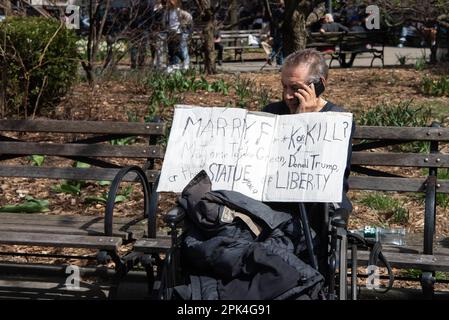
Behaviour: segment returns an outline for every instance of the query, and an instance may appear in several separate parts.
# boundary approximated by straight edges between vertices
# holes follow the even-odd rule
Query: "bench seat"
[[[386,258],[392,267],[407,269],[411,268],[415,269],[419,269],[429,271],[438,271],[449,272],[449,256],[436,254],[432,255],[420,254],[416,254],[397,252],[392,252],[388,251],[388,249],[384,247],[383,253]],[[369,251],[357,251],[357,259],[358,263],[367,264],[369,259]]]
[[[91,249],[110,250],[115,251],[122,243],[122,238],[118,237],[94,236],[87,236],[68,234],[52,234],[48,232],[44,233],[15,231],[17,232],[3,231],[0,232],[0,244],[15,245],[44,246],[53,247],[61,247],[80,248]]]
[[[104,218],[95,216],[91,217],[87,216],[68,216],[41,214],[6,213],[0,213],[1,219],[0,228],[0,232],[46,233],[53,235],[64,234],[81,236],[100,235],[104,235]],[[113,237],[118,237],[125,241],[129,241],[147,236],[147,219],[142,217],[124,218],[117,217],[113,221]]]
[[[167,252],[171,247],[171,238],[167,236],[165,237],[161,237],[145,239],[141,239],[135,242],[133,246],[134,250],[138,252],[148,253],[152,253]]]

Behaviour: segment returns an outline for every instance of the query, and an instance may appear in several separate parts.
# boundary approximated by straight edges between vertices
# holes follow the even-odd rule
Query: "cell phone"
[[[325,88],[324,84],[321,78],[317,81],[311,82],[309,86],[313,83],[314,85],[316,97],[318,97],[324,92]]]

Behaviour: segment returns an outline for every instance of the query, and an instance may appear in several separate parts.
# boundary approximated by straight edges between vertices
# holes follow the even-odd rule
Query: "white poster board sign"
[[[348,145],[351,133],[352,114],[337,112],[309,113],[279,116],[267,113],[253,112],[238,108],[217,108],[177,105],[157,191],[181,192],[194,176],[201,170],[205,170],[212,182],[212,190],[224,189],[237,191],[257,200],[288,202],[294,201],[313,202],[341,202],[343,177],[346,165]]]

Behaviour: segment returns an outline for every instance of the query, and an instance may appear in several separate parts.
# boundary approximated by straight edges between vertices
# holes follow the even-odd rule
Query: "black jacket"
[[[205,171],[201,171],[183,191],[179,204],[187,213],[188,218],[186,222],[188,227],[185,234],[181,252],[182,267],[190,273],[190,283],[176,288],[178,295],[184,299],[256,299],[291,299],[295,298],[316,299],[323,283],[322,275],[297,257],[296,253],[304,249],[298,220],[285,212],[275,211],[265,204],[233,191],[211,191],[211,183]],[[226,218],[224,212],[234,212],[245,215],[230,220]],[[259,228],[257,232],[249,226],[253,223]]]

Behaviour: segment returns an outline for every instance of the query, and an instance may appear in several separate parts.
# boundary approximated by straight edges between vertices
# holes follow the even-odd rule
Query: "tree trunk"
[[[284,53],[286,56],[296,51],[305,49],[307,42],[306,20],[315,8],[322,4],[323,1],[291,0],[285,0],[285,10],[283,28],[283,37]]]
[[[82,62],[82,66],[86,74],[87,79],[90,85],[93,86],[95,79],[97,64],[97,55],[101,41],[103,37],[103,32],[105,25],[107,16],[109,12],[110,8],[110,0],[105,0],[107,1],[101,3],[96,0],[89,0],[89,18],[90,22],[88,38],[86,51],[87,53],[87,62]],[[103,16],[100,16],[100,12],[102,3],[104,5],[103,10]]]
[[[3,3],[4,1],[4,5],[5,15],[7,16],[11,14],[11,4],[10,0],[4,0]]]
[[[292,17],[284,27],[283,39],[284,51],[285,57],[296,51],[306,49],[306,16],[298,11],[295,11]]]
[[[205,13],[205,21],[206,23],[203,30],[203,36],[204,56],[205,72],[208,74],[215,74],[216,72],[215,60],[214,37],[214,24],[212,12],[208,9]]]
[[[234,28],[234,29],[238,29],[239,13],[238,14],[239,5],[237,0],[231,0],[230,3],[230,25],[236,26]]]
[[[4,52],[2,56],[0,56],[0,62],[1,74],[0,78],[1,82],[0,87],[0,115],[3,119],[6,113],[6,96],[7,80],[6,71],[7,73],[6,58],[6,32],[3,32],[3,36],[0,40],[2,43],[0,46],[2,47]]]

